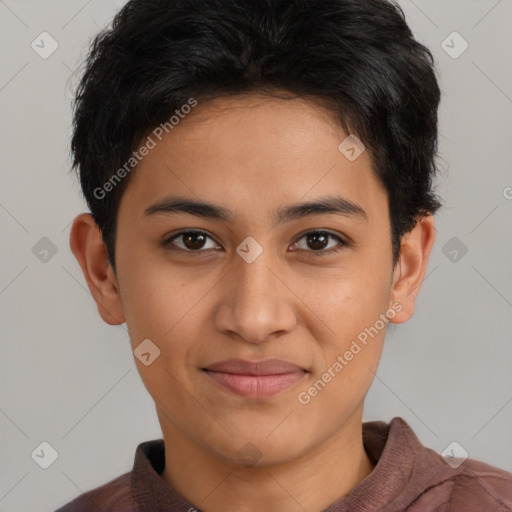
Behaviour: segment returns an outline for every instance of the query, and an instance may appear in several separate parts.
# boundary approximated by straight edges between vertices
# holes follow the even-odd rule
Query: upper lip
[[[240,359],[233,359],[225,360],[209,365],[203,369],[205,370],[244,375],[273,375],[294,373],[306,370],[290,362],[273,358],[275,359],[269,359],[257,361],[248,361]]]

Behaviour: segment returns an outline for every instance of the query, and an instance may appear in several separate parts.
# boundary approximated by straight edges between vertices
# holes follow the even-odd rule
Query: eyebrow
[[[358,218],[362,220],[368,220],[367,214],[361,206],[340,196],[326,196],[311,202],[298,203],[279,208],[274,216],[274,222],[279,224],[315,215],[330,214],[335,214],[347,217]],[[146,208],[142,216],[148,218],[156,214],[177,214],[184,213],[204,218],[230,222],[234,220],[235,216],[231,210],[223,206],[205,202],[192,200],[184,197],[167,197]]]

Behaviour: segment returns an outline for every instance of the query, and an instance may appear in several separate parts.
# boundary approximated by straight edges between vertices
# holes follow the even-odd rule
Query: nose
[[[222,289],[221,303],[216,311],[215,323],[217,328],[222,332],[229,332],[231,336],[236,336],[247,342],[258,344],[273,336],[281,335],[292,330],[297,325],[297,309],[296,304],[297,298],[293,291],[293,286],[286,282],[286,278],[283,272],[279,272],[276,264],[263,252],[252,264],[245,261],[237,255],[232,269]]]

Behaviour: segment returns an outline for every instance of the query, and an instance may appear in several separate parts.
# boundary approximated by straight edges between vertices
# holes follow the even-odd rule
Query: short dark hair
[[[111,25],[100,32],[92,41],[73,104],[72,169],[78,169],[83,194],[106,245],[110,262],[115,272],[115,241],[118,206],[131,175],[127,173],[108,193],[97,193],[130,158],[144,137],[154,128],[167,122],[174,113],[193,98],[199,103],[222,97],[258,93],[276,97],[289,96],[302,97],[328,109],[345,132],[356,135],[370,151],[373,169],[387,190],[392,235],[393,263],[397,262],[403,235],[411,230],[421,217],[434,213],[442,204],[433,190],[432,182],[436,172],[438,108],[440,97],[433,57],[427,48],[415,40],[399,5],[389,0],[130,0],[115,16]]]

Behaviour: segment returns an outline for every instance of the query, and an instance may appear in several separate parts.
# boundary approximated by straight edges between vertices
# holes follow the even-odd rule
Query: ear
[[[118,325],[125,321],[118,285],[115,275],[108,259],[107,250],[102,238],[101,231],[90,214],[84,213],[75,218],[72,225],[70,235],[70,247],[80,265],[90,291],[97,305],[99,314],[106,323],[112,325]]]
[[[414,228],[403,236],[401,246],[399,259],[393,271],[390,308],[393,303],[398,302],[402,308],[394,317],[388,320],[397,324],[405,322],[413,316],[415,308],[415,301],[424,279],[428,264],[429,257],[435,240],[435,223],[432,215],[428,215],[418,220]]]

